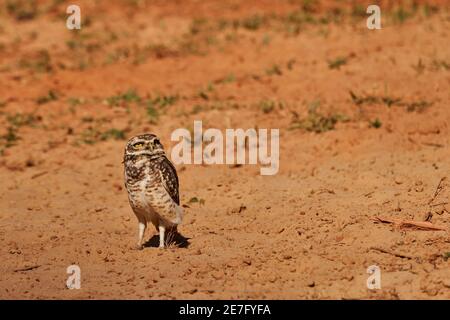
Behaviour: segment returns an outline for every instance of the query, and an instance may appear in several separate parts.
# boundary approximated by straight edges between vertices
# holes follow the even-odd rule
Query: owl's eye
[[[154,139],[153,142],[155,145],[160,144],[160,141],[158,139]]]
[[[133,145],[133,148],[138,149],[142,149],[144,146],[144,144],[142,143],[137,143]]]

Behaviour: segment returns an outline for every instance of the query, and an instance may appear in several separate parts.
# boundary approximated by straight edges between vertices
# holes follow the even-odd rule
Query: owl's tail
[[[175,208],[176,212],[176,217],[172,222],[177,225],[182,223],[183,216],[184,212],[183,208],[181,206],[177,205]]]

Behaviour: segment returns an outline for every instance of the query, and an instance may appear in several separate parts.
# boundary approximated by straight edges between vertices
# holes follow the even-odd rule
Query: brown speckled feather
[[[179,197],[179,183],[177,174],[176,170],[171,162],[164,156],[159,158],[158,157],[155,167],[161,174],[162,178],[162,183],[165,189],[168,193],[174,202],[178,205],[180,204]]]

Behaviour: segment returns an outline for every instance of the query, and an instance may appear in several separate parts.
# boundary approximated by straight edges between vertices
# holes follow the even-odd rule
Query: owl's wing
[[[175,168],[171,162],[165,157],[163,157],[163,160],[159,162],[159,170],[161,174],[161,178],[163,186],[170,196],[175,203],[179,205],[180,204],[179,197],[179,183],[177,173]]]

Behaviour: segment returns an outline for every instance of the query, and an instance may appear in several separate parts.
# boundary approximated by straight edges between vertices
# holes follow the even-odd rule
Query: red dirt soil
[[[0,299],[450,299],[450,261],[449,214],[450,130],[450,14],[448,1],[403,2],[403,7],[382,1],[382,30],[367,30],[367,1],[289,1],[168,1],[80,1],[83,29],[70,31],[65,28],[67,2],[37,1],[37,8],[2,5],[0,22],[0,190]],[[178,229],[188,242],[161,250],[153,246],[155,230],[150,227],[145,239],[152,239],[143,251],[132,250],[137,238],[137,221],[131,210],[123,184],[123,151],[127,138],[147,131],[158,135],[169,153],[176,142],[169,141],[171,132],[178,128],[192,128],[194,120],[203,120],[203,128],[280,128],[280,170],[275,176],[261,176],[257,165],[178,165],[181,201],[186,206],[184,223]],[[446,230],[430,231],[373,222],[375,216],[429,222]],[[66,289],[67,267],[74,264],[81,267],[81,290]],[[367,268],[373,264],[381,268],[381,290],[367,289]],[[174,98],[164,105],[156,97]]]

